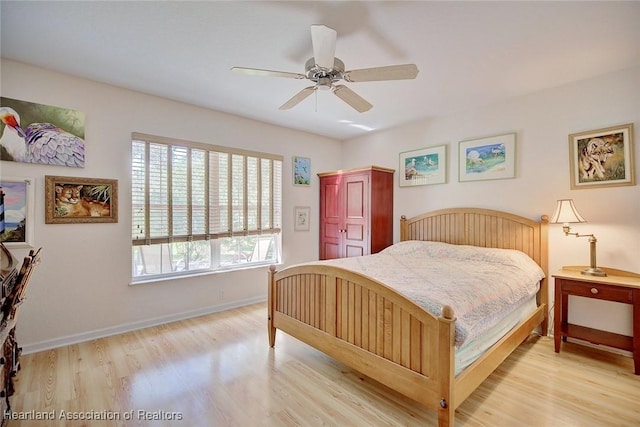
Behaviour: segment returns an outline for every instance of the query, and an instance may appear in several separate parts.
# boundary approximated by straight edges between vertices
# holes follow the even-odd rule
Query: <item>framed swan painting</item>
[[[0,160],[83,168],[85,161],[85,145],[84,136],[85,114],[79,111],[7,98],[0,96]]]

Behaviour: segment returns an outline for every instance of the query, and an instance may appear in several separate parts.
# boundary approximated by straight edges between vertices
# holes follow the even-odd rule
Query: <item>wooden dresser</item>
[[[319,218],[320,240],[319,256],[321,260],[366,255],[378,252],[393,243],[393,206],[394,170],[375,166],[332,172],[319,173],[320,183],[320,213]]]

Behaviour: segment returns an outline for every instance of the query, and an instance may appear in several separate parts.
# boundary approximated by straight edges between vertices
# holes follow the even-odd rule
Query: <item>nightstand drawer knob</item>
[[[590,290],[592,294],[597,294],[599,292],[597,288],[591,288],[591,290]]]

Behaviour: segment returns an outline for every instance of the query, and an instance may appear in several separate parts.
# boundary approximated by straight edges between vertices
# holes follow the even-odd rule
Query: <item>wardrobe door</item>
[[[319,217],[320,239],[319,258],[322,260],[339,258],[343,257],[342,242],[342,217],[343,213],[342,192],[340,188],[340,175],[320,177],[320,219]]]
[[[359,173],[354,174],[345,175],[343,182],[344,200],[343,233],[342,231],[343,239],[344,257],[362,256],[370,253],[369,236],[369,185],[370,173]]]

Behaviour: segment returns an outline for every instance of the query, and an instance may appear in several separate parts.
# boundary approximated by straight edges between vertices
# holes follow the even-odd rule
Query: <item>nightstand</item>
[[[575,338],[593,343],[629,351],[633,353],[635,375],[640,375],[640,274],[608,268],[601,268],[607,272],[607,277],[600,277],[580,274],[585,267],[564,267],[559,272],[553,275],[555,282],[554,333],[555,352],[560,352],[561,338],[564,342],[568,338]],[[568,323],[568,295],[625,303],[633,306],[633,321],[632,337]]]

